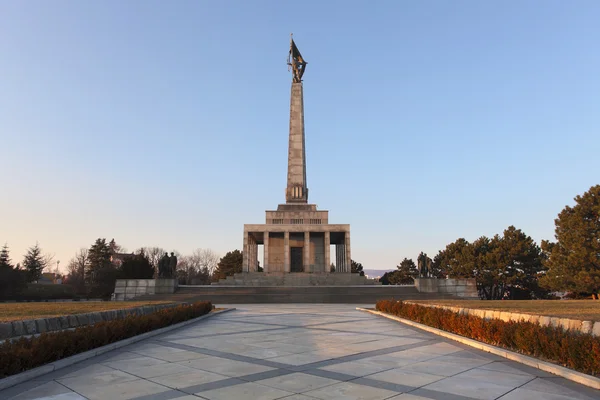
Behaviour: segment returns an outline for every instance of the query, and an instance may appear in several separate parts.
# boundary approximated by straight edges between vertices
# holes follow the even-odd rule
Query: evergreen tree
[[[214,273],[214,280],[224,279],[228,276],[232,276],[236,273],[242,273],[243,257],[243,253],[237,249],[229,252],[220,259],[216,269]]]
[[[358,263],[353,260],[351,260],[351,273],[357,273],[361,276],[365,276],[364,275],[363,267],[361,263]]]
[[[6,242],[0,251],[0,268],[8,268],[12,269],[13,267],[12,263],[10,258],[8,244],[7,246]]]
[[[414,283],[414,278],[418,276],[418,271],[417,267],[412,259],[404,258],[401,263],[397,267],[397,271],[393,271],[394,277],[390,277],[394,282],[394,284],[410,284]]]
[[[555,221],[555,243],[544,241],[541,246],[548,258],[543,262],[548,269],[546,274],[542,279],[542,284],[549,289],[557,291],[568,291],[576,293],[591,294],[597,299],[600,292],[600,185],[595,185],[582,195],[575,196],[575,207],[566,206],[560,213]]]
[[[121,266],[118,275],[119,279],[152,279],[154,274],[154,269],[149,259],[142,249],[139,253],[129,257],[126,257]]]
[[[27,281],[30,282],[38,281],[41,276],[43,271],[47,266],[47,262],[43,255],[38,243],[28,249],[23,261],[23,266],[25,269],[27,276]]]
[[[88,251],[86,274],[86,282],[92,296],[99,296],[104,298],[109,297],[113,290],[117,276],[118,271],[111,262],[111,250],[105,239],[98,238]]]
[[[26,286],[25,274],[12,266],[10,258],[9,249],[6,243],[0,251],[0,299],[9,300],[15,298]]]

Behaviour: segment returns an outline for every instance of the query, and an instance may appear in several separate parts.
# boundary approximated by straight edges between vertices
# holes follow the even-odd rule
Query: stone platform
[[[292,273],[274,272],[270,273],[254,272],[243,272],[228,277],[212,284],[216,286],[249,286],[253,287],[260,286],[347,286],[370,285],[381,285],[381,283],[358,274],[344,273]]]
[[[421,293],[413,286],[394,286],[368,285],[346,286],[239,286],[205,285],[207,286],[180,286],[176,293],[167,295],[157,295],[136,297],[135,300],[157,300],[180,301],[210,301],[215,305],[228,304],[258,304],[311,303],[368,304],[373,305],[379,300],[386,299],[407,300],[452,299],[457,298],[451,294],[429,293]]]
[[[320,400],[382,399],[399,400],[462,400],[487,399],[510,400],[590,400],[600,398],[600,392],[536,369],[449,340],[420,329],[357,311],[353,305],[249,305],[241,304],[237,309],[119,349],[53,372],[0,392],[0,399],[28,400],[41,399],[65,400],[114,399],[147,400],[189,399]]]
[[[167,279],[162,278],[158,279],[118,279],[115,284],[115,289],[111,300],[120,301],[129,300],[144,295],[167,294],[172,294],[177,290],[178,284],[177,279]]]

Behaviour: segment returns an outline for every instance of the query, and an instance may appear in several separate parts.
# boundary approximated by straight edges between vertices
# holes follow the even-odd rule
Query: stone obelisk
[[[305,69],[306,63],[296,46],[292,38],[291,41],[288,65],[293,70],[293,78],[291,90],[290,111],[289,137],[288,158],[288,169],[286,193],[286,203],[302,203],[306,204],[308,201],[308,192],[306,176],[306,166],[305,143],[303,91],[302,75]]]

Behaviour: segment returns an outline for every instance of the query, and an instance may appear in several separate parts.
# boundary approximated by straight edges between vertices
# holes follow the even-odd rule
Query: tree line
[[[486,299],[515,299],[548,298],[551,292],[567,292],[573,297],[584,297],[591,296],[597,299],[600,291],[600,185],[595,185],[583,194],[575,197],[575,205],[565,207],[555,220],[555,241],[542,240],[541,247],[529,236],[512,225],[505,229],[501,235],[496,235],[491,238],[483,236],[472,242],[460,238],[449,244],[436,255],[432,261],[430,274],[438,278],[475,278],[480,297]],[[385,274],[379,279],[385,284],[411,284],[418,275],[417,265],[410,259],[405,258],[398,266],[396,270]],[[421,253],[419,257],[427,257],[426,253]]]

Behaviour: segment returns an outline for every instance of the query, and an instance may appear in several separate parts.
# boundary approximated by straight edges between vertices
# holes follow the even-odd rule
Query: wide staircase
[[[413,286],[372,285],[350,286],[236,286],[207,285],[205,286],[180,286],[177,292],[173,294],[153,295],[146,295],[134,298],[137,300],[161,300],[189,302],[198,301],[210,301],[215,305],[226,304],[297,303],[331,303],[373,305],[379,300],[384,299],[406,300],[427,299],[435,299],[456,298],[450,294],[428,293],[421,293]]]
[[[346,286],[377,285],[382,285],[379,282],[354,273],[277,273],[245,272],[232,275],[211,284],[217,286],[242,286],[246,287],[250,286],[254,287],[258,286],[262,287],[279,286]]]

